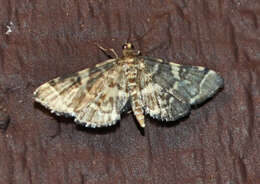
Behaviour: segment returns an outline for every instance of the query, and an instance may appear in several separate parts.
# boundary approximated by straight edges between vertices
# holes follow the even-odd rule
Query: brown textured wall
[[[213,184],[260,184],[260,178],[260,20],[260,0],[143,0],[34,0],[0,0],[0,107],[0,184],[37,183],[45,184],[49,183],[62,184],[130,183]],[[93,45],[96,42],[107,48],[115,48],[116,52],[121,52],[121,46],[130,35],[132,39],[139,39],[133,43],[146,55],[154,56],[185,64],[206,66],[219,72],[225,78],[225,88],[206,104],[192,111],[190,117],[180,122],[165,126],[159,122],[146,117],[147,125],[144,136],[138,127],[132,114],[126,114],[119,124],[110,128],[98,130],[77,128],[72,119],[58,118],[32,100],[32,91],[41,84],[57,76],[75,72],[93,65],[108,58]],[[10,118],[9,127],[5,129],[8,124],[8,114]]]

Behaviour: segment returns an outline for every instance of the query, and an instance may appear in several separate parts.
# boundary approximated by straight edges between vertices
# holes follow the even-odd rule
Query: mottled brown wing
[[[217,73],[212,70],[207,69],[203,67],[197,66],[185,66],[174,63],[164,61],[160,59],[145,57],[141,58],[144,64],[144,69],[142,73],[141,80],[143,81],[141,84],[141,92],[145,107],[147,112],[153,117],[157,117],[160,119],[164,119],[168,121],[172,121],[184,116],[189,113],[190,109],[190,105],[195,105],[203,102],[207,99],[213,96],[223,85],[223,80]],[[150,104],[150,102],[156,103],[154,105]],[[157,99],[157,102],[154,100]],[[153,100],[149,100],[152,98]]]
[[[58,115],[67,115],[75,117],[75,121],[86,126],[97,127],[109,126],[116,123],[116,121],[120,119],[120,114],[127,102],[129,97],[126,88],[126,78],[122,69],[116,65],[116,59],[111,59],[97,65],[92,69],[85,69],[69,77],[63,78],[59,77],[48,82],[36,89],[34,93],[36,101],[40,103]]]

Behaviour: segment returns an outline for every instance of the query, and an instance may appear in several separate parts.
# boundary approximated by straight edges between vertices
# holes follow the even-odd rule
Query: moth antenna
[[[138,36],[138,33],[137,35],[135,31],[134,34],[135,32],[134,36],[138,38],[131,40],[133,42],[137,42],[142,39],[149,33],[150,33],[151,30],[156,26],[157,20],[153,21],[149,24],[152,25],[149,29],[148,27],[148,30],[144,32],[144,34],[140,36]]]
[[[128,37],[126,43],[129,43],[131,38],[132,32],[131,26],[129,32]]]
[[[112,48],[107,49],[96,43],[93,44],[98,47],[101,51],[105,53],[105,55],[106,55],[111,58],[114,58],[109,54],[106,52],[111,51],[114,55],[116,59],[119,58],[119,57],[115,50]]]

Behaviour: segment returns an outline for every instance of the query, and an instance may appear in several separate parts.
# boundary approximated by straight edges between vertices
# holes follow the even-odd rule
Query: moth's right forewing
[[[159,59],[145,57],[144,61],[146,68],[146,72],[152,74],[153,81],[157,83],[163,88],[170,92],[171,91],[176,91],[180,94],[192,105],[198,104],[203,102],[214,95],[219,89],[223,87],[224,83],[223,78],[218,74],[214,71],[200,66],[186,66],[170,62],[166,62]]]

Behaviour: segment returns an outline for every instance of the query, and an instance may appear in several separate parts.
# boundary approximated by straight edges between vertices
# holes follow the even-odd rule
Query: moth
[[[42,85],[34,91],[34,99],[57,115],[65,115],[75,117],[75,122],[88,127],[102,127],[114,125],[121,118],[120,114],[130,108],[135,116],[141,127],[145,127],[145,119],[144,114],[148,114],[153,118],[165,121],[174,121],[189,114],[192,105],[200,104],[215,94],[223,86],[224,82],[222,77],[214,71],[200,66],[185,66],[153,57],[142,56],[139,50],[135,50],[131,43],[127,43],[123,45],[122,52],[123,56],[107,60],[97,65],[93,68],[88,68],[78,72],[68,77],[58,77]]]

